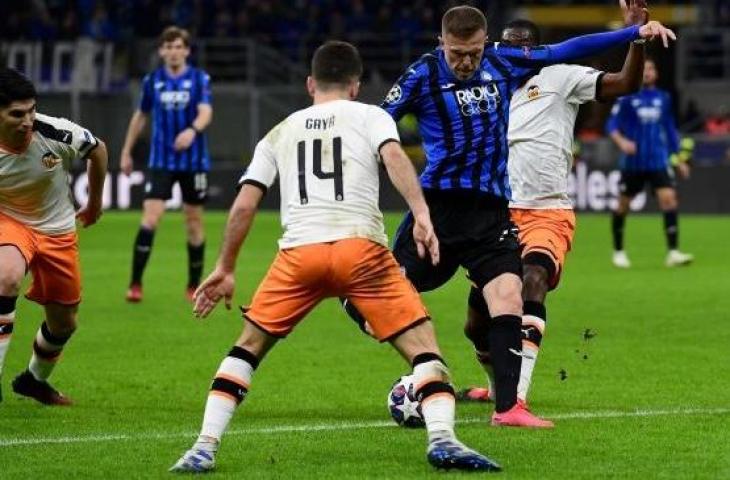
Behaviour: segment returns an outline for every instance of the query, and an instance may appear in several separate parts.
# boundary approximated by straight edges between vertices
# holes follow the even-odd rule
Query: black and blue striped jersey
[[[479,68],[470,79],[461,81],[455,76],[447,64],[444,53],[440,48],[428,53],[408,67],[387,95],[382,106],[397,120],[407,113],[414,113],[418,119],[427,164],[420,178],[423,188],[441,190],[457,189],[479,191],[510,200],[511,194],[507,172],[508,147],[507,139],[510,99],[515,90],[528,78],[545,66],[584,57],[638,38],[640,27],[629,27],[621,30],[578,37],[559,44],[534,47],[518,47],[495,43],[486,46]]]
[[[152,135],[148,165],[149,169],[176,172],[207,172],[211,168],[206,135],[202,133],[196,136],[189,149],[177,152],[173,148],[176,136],[185,129],[191,126],[198,113],[198,104],[211,104],[210,76],[202,70],[188,66],[182,74],[174,77],[162,66],[146,76],[143,81],[142,92],[139,108],[142,112],[151,115]]]

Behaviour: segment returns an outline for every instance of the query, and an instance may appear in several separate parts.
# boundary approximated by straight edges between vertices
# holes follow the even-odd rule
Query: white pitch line
[[[83,436],[73,436],[38,438],[0,438],[0,447],[44,445],[49,444],[64,444],[96,442],[111,442],[131,440],[135,441],[144,440],[158,440],[182,438],[193,438],[198,434],[191,432],[152,432],[136,434],[106,434]],[[680,416],[697,415],[720,415],[730,413],[730,408],[678,408],[676,409],[624,411],[572,412],[560,414],[548,415],[547,418],[558,420],[643,417],[651,417],[676,415]],[[395,428],[395,424],[391,421],[370,421],[372,422],[295,425],[286,425],[264,428],[252,428],[227,431],[226,436],[261,434],[293,433],[300,432],[331,431],[356,430],[374,428]],[[457,424],[468,424],[486,422],[487,418],[469,418],[457,420]]]

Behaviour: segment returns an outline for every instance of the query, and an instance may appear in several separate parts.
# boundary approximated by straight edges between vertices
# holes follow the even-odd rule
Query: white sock
[[[33,354],[29,363],[28,369],[37,381],[45,381],[48,379],[60,358],[64,346],[70,337],[61,338],[53,336],[44,322],[39,329],[36,334],[33,346]]]
[[[237,407],[244,399],[249,389],[254,368],[250,363],[243,359],[227,356],[222,362],[215,376],[206,404],[202,428],[197,443],[209,443],[213,440],[219,442],[231,419]]]
[[[2,373],[5,357],[8,350],[12,335],[14,325],[15,311],[6,314],[0,315],[0,375]]]
[[[533,315],[523,315],[522,320],[523,339],[522,342],[522,361],[517,395],[520,400],[525,401],[529,390],[534,369],[539,351],[539,341],[541,341],[544,331],[546,322],[542,319]],[[539,338],[538,343],[525,339],[524,336],[524,331],[531,328],[538,331],[529,332],[529,337],[535,337]]]
[[[416,393],[419,398],[423,387],[430,385],[435,385],[439,391],[427,395],[420,403],[430,442],[441,439],[454,437],[455,402],[453,390],[445,391],[451,388],[449,384],[449,372],[446,366],[439,360],[433,360],[417,364],[413,370],[414,382],[416,386]]]

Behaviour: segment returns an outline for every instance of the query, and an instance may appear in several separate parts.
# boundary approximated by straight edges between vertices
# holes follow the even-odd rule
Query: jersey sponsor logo
[[[441,89],[446,90],[451,88],[456,85],[453,83],[448,83],[441,86]]]
[[[165,86],[165,82],[159,81],[157,82],[155,82],[154,87],[155,90],[160,90]]]
[[[160,101],[165,109],[170,110],[179,110],[183,109],[187,107],[190,101],[190,91],[167,91],[160,94]]]
[[[528,88],[527,93],[528,100],[533,100],[536,98],[540,95],[540,91],[538,86],[537,85],[533,85]]]
[[[48,169],[52,169],[58,165],[62,162],[61,158],[57,157],[54,153],[48,152],[43,155],[41,159],[41,163]]]
[[[399,84],[395,84],[388,93],[385,99],[385,104],[393,104],[397,103],[401,100],[402,96],[402,89]]]
[[[653,106],[642,106],[637,109],[636,112],[639,119],[643,124],[658,122],[661,118],[662,112],[660,108]]]
[[[496,111],[500,103],[501,99],[496,83],[489,83],[489,84],[457,90],[455,93],[462,115],[467,116],[472,116],[484,113],[492,113]]]

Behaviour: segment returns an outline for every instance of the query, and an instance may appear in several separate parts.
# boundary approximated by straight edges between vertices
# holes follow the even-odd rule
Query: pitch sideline
[[[123,434],[108,434],[81,436],[74,436],[39,438],[0,438],[0,447],[27,446],[53,444],[71,444],[75,443],[155,440],[181,438],[194,438],[198,433],[186,432],[159,432],[157,433]],[[621,411],[575,412],[551,415],[545,417],[554,420],[574,420],[612,418],[649,417],[676,415],[713,415],[730,413],[730,408],[678,408],[676,409]],[[392,421],[373,421],[365,422],[301,425],[286,425],[267,428],[256,428],[232,430],[227,432],[225,436],[261,434],[271,434],[305,432],[354,430],[372,428],[384,428],[397,427]],[[487,421],[486,417],[458,419],[456,424],[469,424]]]

